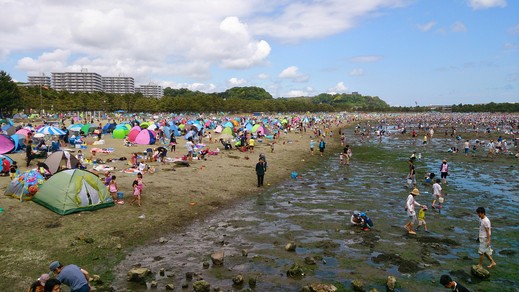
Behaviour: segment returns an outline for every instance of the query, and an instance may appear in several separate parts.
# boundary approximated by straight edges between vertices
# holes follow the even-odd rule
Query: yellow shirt
[[[418,213],[418,215],[417,219],[420,220],[425,220],[425,213],[424,209],[421,208]]]
[[[249,146],[255,146],[254,143],[255,143],[254,139],[250,139],[249,142]]]

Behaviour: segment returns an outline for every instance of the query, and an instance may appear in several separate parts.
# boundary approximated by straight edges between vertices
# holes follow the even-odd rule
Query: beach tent
[[[3,132],[4,131],[6,131],[4,132],[8,134],[6,135],[12,135],[16,132],[16,128],[10,123],[9,123],[5,125],[1,128]]]
[[[33,201],[61,215],[66,215],[76,212],[97,210],[101,208],[113,206],[114,203],[106,187],[98,176],[90,172],[77,169],[69,169],[56,173],[51,177],[41,186],[39,190],[33,198]]]
[[[155,137],[155,135],[153,131],[146,129],[144,129],[139,132],[134,141],[136,144],[149,145],[154,144],[156,140]]]
[[[0,154],[3,154],[11,152],[15,147],[15,143],[10,136],[5,135],[1,134],[0,137]]]
[[[102,129],[104,134],[108,133],[112,133],[115,129],[117,125],[116,123],[107,123],[104,127],[103,125],[103,129]]]
[[[12,139],[14,143],[14,147],[13,151],[17,151],[21,149],[23,145],[23,141],[25,138],[24,136],[17,134],[13,134],[12,136],[11,134],[11,139]]]
[[[220,125],[218,125],[214,130],[215,133],[221,133],[223,131],[223,127]]]
[[[172,123],[170,123],[171,127],[170,126],[171,130],[172,131],[173,131],[175,136],[180,136],[181,134],[179,130],[178,126]]]
[[[224,128],[231,127],[231,128],[235,126],[234,125],[232,122],[228,121],[222,125]]]
[[[233,129],[231,127],[228,127],[224,128],[222,132],[221,133],[221,134],[225,134],[229,135],[234,136]]]
[[[45,182],[44,178],[41,173],[36,170],[29,170],[19,175],[14,179],[10,183],[4,193],[5,195],[14,197],[22,201],[26,201],[31,200],[34,195],[36,194],[40,186]]]
[[[124,139],[126,136],[126,128],[124,127],[116,127],[112,133],[112,137],[118,139]]]
[[[70,169],[71,168],[75,168],[78,162],[79,162],[78,159],[67,151],[56,151],[51,154],[46,158],[44,162],[48,167],[48,169],[51,174],[55,174],[58,170],[61,165],[63,165]]]
[[[141,129],[147,129],[150,125],[150,123],[148,122],[141,122],[143,123],[139,123],[141,124],[139,125]]]
[[[128,140],[131,142],[135,142],[135,140],[137,136],[141,131],[141,128],[138,126],[134,126],[130,131],[128,135]]]
[[[18,130],[14,133],[18,135],[27,136],[31,131],[31,130],[26,128],[22,128]]]

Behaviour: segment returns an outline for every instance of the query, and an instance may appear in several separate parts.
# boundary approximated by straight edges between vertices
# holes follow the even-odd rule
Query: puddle
[[[443,155],[435,153],[450,143],[435,140],[426,147],[420,146],[421,140],[414,141],[384,138],[382,142],[364,146],[353,143],[354,157],[349,167],[339,166],[337,159],[331,158],[312,169],[298,171],[301,175],[300,179],[290,180],[266,193],[262,193],[243,200],[213,216],[187,226],[184,233],[169,234],[165,244],[154,243],[135,249],[116,269],[115,290],[141,290],[147,286],[126,282],[126,273],[133,265],[140,264],[157,274],[163,267],[170,277],[157,277],[158,290],[165,290],[165,285],[171,283],[178,287],[187,282],[192,290],[192,282],[184,280],[186,272],[193,272],[211,284],[224,290],[233,290],[232,277],[240,273],[245,277],[245,285],[241,288],[247,288],[247,279],[257,278],[256,291],[298,291],[305,285],[317,282],[335,283],[349,288],[353,279],[364,279],[367,289],[376,288],[382,292],[387,275],[396,276],[406,288],[401,291],[412,291],[417,287],[427,290],[436,290],[441,288],[437,282],[441,274],[457,270],[462,277],[461,282],[482,291],[493,291],[506,287],[519,286],[519,276],[505,270],[516,271],[519,261],[513,255],[519,250],[518,181],[519,167],[488,163],[450,163],[449,168],[452,174],[446,187],[447,200],[440,212],[429,209],[426,218],[430,234],[421,231],[415,236],[408,236],[403,227],[407,219],[403,208],[407,194],[402,173],[387,164],[394,164],[395,156],[405,166],[408,155],[415,149],[423,154],[417,164],[418,175],[437,170]],[[499,270],[492,275],[492,281],[478,281],[470,276],[470,266],[478,261],[476,237],[480,223],[473,211],[479,206],[486,206],[493,225],[493,242]],[[376,224],[371,231],[363,231],[350,226],[349,220],[353,210],[365,211]],[[219,249],[225,252],[224,267],[203,268],[203,262],[210,262],[210,255]],[[298,280],[287,278],[286,271],[295,262],[305,269],[305,277]],[[431,187],[421,183],[417,175],[422,194],[416,199],[427,206],[432,202]],[[295,242],[298,246],[295,252],[284,251],[287,242]],[[305,257],[315,257],[315,265],[305,264]],[[247,251],[247,256],[242,255],[243,250]]]

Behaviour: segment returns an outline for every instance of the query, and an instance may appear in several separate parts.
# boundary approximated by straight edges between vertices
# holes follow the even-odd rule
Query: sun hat
[[[444,159],[442,162],[446,163],[448,161]]]
[[[418,189],[416,188],[414,188],[410,194],[415,195],[419,195],[420,194]]]
[[[57,268],[61,266],[60,262],[58,261],[53,261],[49,266],[50,271],[52,272],[57,269]]]
[[[38,279],[39,282],[43,285],[45,285],[46,281],[50,279],[50,278],[49,274],[42,274]]]

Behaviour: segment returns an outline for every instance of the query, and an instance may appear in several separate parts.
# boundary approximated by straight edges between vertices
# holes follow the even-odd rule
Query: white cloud
[[[372,55],[368,55],[366,56],[360,56],[352,57],[351,60],[352,62],[359,63],[369,63],[376,62],[382,59],[381,56]]]
[[[297,89],[291,90],[285,93],[282,97],[300,97],[313,96],[311,95],[315,94],[315,89],[311,87],[307,87],[303,89]]]
[[[355,26],[360,19],[369,16],[379,16],[378,10],[389,8],[398,8],[406,5],[411,2],[407,0],[379,0],[369,1],[347,0],[320,0],[318,1],[273,1],[266,5],[264,16],[256,18],[251,27],[257,34],[272,37],[284,42],[297,42],[304,39],[322,38],[328,36],[350,29]],[[266,4],[262,3],[262,7]]]
[[[364,70],[361,68],[356,68],[352,70],[349,74],[352,76],[360,76],[364,75]]]
[[[451,27],[451,31],[456,32],[467,32],[467,29],[463,22],[457,21]]]
[[[228,80],[228,84],[231,86],[240,86],[246,84],[246,80],[244,79],[240,79],[233,77]]]
[[[277,76],[280,78],[293,80],[291,81],[295,82],[306,82],[309,80],[309,76],[301,73],[299,72],[299,68],[296,66],[291,66],[286,68]]]
[[[471,8],[476,9],[483,9],[497,7],[506,7],[507,5],[507,1],[505,0],[468,0],[468,4]]]
[[[188,89],[192,91],[211,92],[213,92],[216,90],[216,86],[214,84],[210,83],[177,83],[169,81],[161,81],[163,82],[159,82],[159,83],[163,88],[170,87],[174,89],[179,89],[184,88]]]
[[[328,92],[330,94],[344,93],[345,92],[349,89],[348,88],[342,81],[338,83],[334,87],[329,89]]]
[[[259,73],[257,77],[262,80],[265,80],[269,78],[269,75],[265,73]]]
[[[424,24],[418,24],[417,27],[420,31],[426,32],[432,29],[436,24],[436,22],[435,21],[431,21]]]

